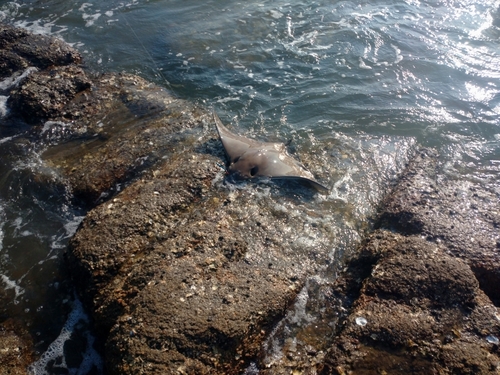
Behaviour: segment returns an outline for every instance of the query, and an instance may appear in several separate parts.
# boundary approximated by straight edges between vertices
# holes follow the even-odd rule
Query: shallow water
[[[249,1],[243,2],[178,0],[124,1],[0,1],[0,20],[38,32],[57,35],[80,50],[88,67],[100,71],[124,71],[136,73],[173,91],[176,95],[216,109],[223,120],[241,133],[261,139],[282,140],[293,139],[298,153],[322,163],[315,172],[334,188],[332,195],[316,203],[336,212],[327,222],[338,222],[337,238],[332,245],[332,253],[357,241],[382,194],[404,164],[406,156],[415,143],[438,148],[449,173],[459,177],[466,171],[478,179],[498,180],[500,164],[500,1],[379,1],[375,2],[325,1]],[[0,156],[2,160],[0,186],[0,274],[9,304],[0,311],[3,320],[24,314],[29,330],[40,339],[37,346],[42,353],[60,333],[71,307],[72,291],[63,281],[62,254],[83,213],[72,205],[64,190],[39,159],[40,152],[19,139],[11,126],[0,126]],[[40,171],[49,179],[50,189],[43,190],[48,181],[32,181]],[[295,321],[311,320],[309,311]],[[271,358],[279,349],[269,349]],[[293,314],[301,314],[299,305]]]

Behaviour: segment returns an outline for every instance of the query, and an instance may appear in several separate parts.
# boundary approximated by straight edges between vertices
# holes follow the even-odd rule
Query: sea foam
[[[66,322],[57,338],[50,344],[48,348],[37,361],[31,364],[28,369],[29,375],[48,375],[53,373],[53,369],[64,369],[70,374],[88,374],[93,368],[97,369],[97,373],[103,374],[103,366],[101,357],[95,350],[93,346],[95,339],[87,329],[84,333],[87,344],[84,353],[81,353],[83,360],[78,368],[72,368],[68,366],[64,349],[65,345],[72,337],[78,327],[76,326],[80,323],[88,324],[89,320],[87,315],[79,299],[75,298],[73,302],[72,310],[69,315]]]

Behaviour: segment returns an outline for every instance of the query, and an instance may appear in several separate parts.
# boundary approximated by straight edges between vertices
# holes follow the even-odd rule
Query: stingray
[[[218,132],[229,161],[227,170],[229,174],[244,179],[260,177],[267,177],[273,179],[282,179],[295,180],[303,183],[323,193],[327,193],[329,189],[316,181],[312,173],[296,160],[287,153],[285,144],[281,143],[276,143],[260,142],[234,134],[227,129],[222,123],[218,116],[214,110],[213,115]]]

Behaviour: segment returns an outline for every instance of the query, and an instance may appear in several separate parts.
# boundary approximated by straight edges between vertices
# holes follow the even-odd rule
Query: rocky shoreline
[[[347,292],[360,294],[353,304],[349,304],[350,313],[340,329],[336,344],[329,350],[321,374],[372,373],[380,371],[390,374],[424,373],[435,374],[496,374],[499,370],[498,338],[500,331],[500,317],[498,309],[499,237],[500,213],[498,209],[499,190],[496,184],[486,185],[467,178],[455,180],[447,178],[438,165],[435,150],[423,150],[409,165],[394,190],[383,202],[377,230],[368,237],[337,282],[334,292],[340,301]]]
[[[0,79],[22,74],[29,68],[37,68],[1,93],[8,96],[9,119],[21,117],[32,130],[34,142],[51,139],[42,156],[45,163],[59,173],[61,186],[90,210],[70,244],[65,258],[75,285],[100,334],[107,371],[111,374],[237,374],[244,373],[251,363],[264,374],[366,374],[451,373],[498,374],[500,367],[498,340],[500,336],[499,290],[500,266],[500,220],[498,184],[478,181],[471,175],[453,179],[445,173],[434,150],[421,150],[411,161],[390,194],[382,201],[376,227],[344,263],[335,282],[324,286],[325,306],[335,317],[326,349],[285,355],[283,360],[266,365],[262,345],[309,278],[330,262],[328,252],[334,234],[328,224],[309,214],[307,204],[311,197],[296,198],[285,208],[280,195],[260,196],[247,190],[213,190],[213,184],[224,179],[224,152],[214,133],[201,131],[211,126],[210,112],[178,98],[139,77],[128,74],[94,74],[83,69],[79,53],[60,41],[0,24]],[[15,329],[1,322],[0,365],[14,373],[24,373],[33,356],[28,344],[18,346]],[[311,236],[315,240],[303,241],[299,228]]]

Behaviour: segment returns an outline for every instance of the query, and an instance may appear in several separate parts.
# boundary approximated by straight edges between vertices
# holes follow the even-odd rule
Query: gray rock
[[[77,51],[61,40],[51,37],[39,35],[34,35],[25,30],[8,25],[0,23],[0,78],[4,78],[10,76],[14,73],[23,70],[29,66],[34,66],[42,70],[52,66],[60,66],[79,63],[81,59],[80,55]]]

